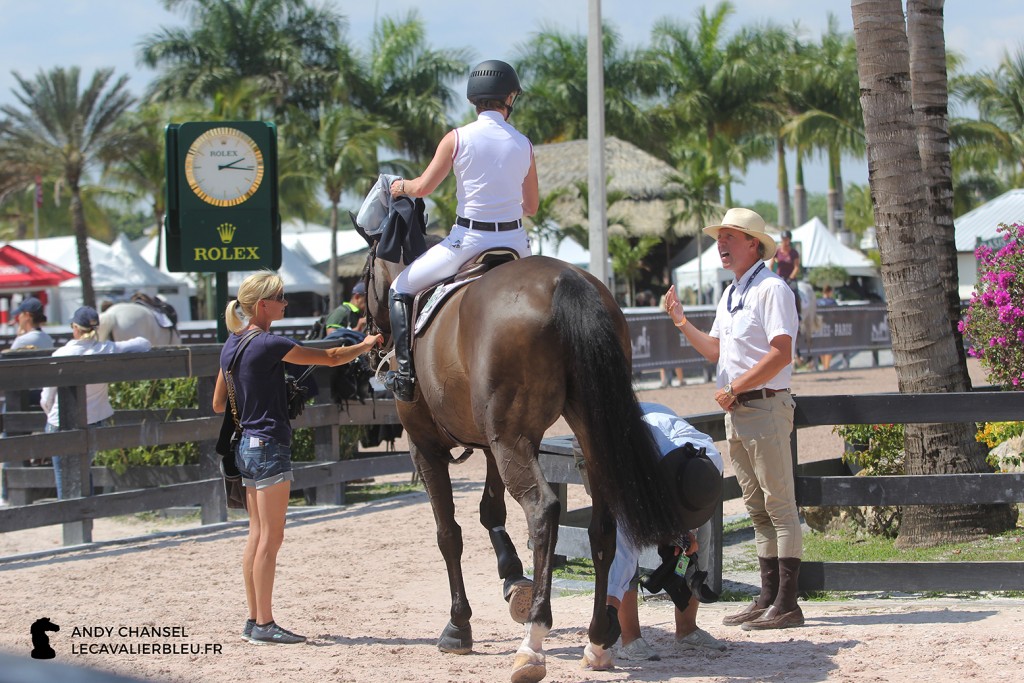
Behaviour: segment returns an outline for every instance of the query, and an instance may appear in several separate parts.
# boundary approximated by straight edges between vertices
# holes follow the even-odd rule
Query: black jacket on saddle
[[[423,199],[400,196],[392,200],[387,222],[380,239],[376,256],[392,263],[410,263],[417,257],[426,251],[425,239],[426,225],[425,205]]]

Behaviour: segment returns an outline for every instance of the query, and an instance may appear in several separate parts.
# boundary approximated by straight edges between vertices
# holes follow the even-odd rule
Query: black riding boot
[[[400,400],[408,402],[412,401],[414,397],[414,383],[412,360],[410,350],[410,319],[413,296],[391,292],[390,313],[391,331],[394,342],[395,355],[397,364],[397,371],[387,371],[384,380],[384,385]]]

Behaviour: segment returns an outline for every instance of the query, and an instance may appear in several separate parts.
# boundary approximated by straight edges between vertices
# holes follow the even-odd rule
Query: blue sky
[[[0,0],[0,104],[12,104],[13,70],[28,78],[50,67],[78,65],[87,74],[100,67],[114,66],[117,73],[131,74],[130,88],[140,94],[152,73],[136,65],[137,47],[142,38],[162,26],[184,25],[183,15],[166,11],[161,0]],[[511,58],[516,45],[544,26],[586,34],[589,0],[394,0],[335,1],[334,6],[349,19],[349,37],[360,45],[378,16],[402,16],[415,9],[425,21],[428,41],[436,47],[460,47],[469,49],[475,58]],[[966,55],[968,69],[994,68],[1006,50],[1012,51],[1024,42],[1024,3],[1019,0],[950,0],[945,7],[947,47]],[[745,25],[770,21],[789,26],[798,20],[807,37],[816,37],[825,26],[829,10],[835,14],[842,30],[852,30],[849,3],[842,0],[732,0],[736,9],[727,26],[731,31]],[[639,46],[647,40],[652,25],[659,18],[670,17],[689,23],[702,3],[685,0],[603,0],[601,9],[604,19],[618,29],[627,46]],[[745,185],[734,188],[734,195],[740,200],[775,199],[775,176],[772,167],[760,164],[749,171]],[[847,181],[866,182],[866,162],[851,162],[843,165]],[[808,184],[811,192],[825,192],[824,176],[810,169]]]

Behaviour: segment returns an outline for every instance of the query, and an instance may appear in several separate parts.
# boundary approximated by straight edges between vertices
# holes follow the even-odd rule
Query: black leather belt
[[[460,226],[475,230],[491,231],[493,232],[515,230],[521,228],[521,221],[517,220],[504,222],[485,222],[473,220],[458,216],[456,222]]]
[[[741,403],[744,403],[748,401],[769,398],[774,396],[777,394],[790,391],[787,389],[775,390],[773,389],[764,388],[741,393],[736,395],[736,400]]]

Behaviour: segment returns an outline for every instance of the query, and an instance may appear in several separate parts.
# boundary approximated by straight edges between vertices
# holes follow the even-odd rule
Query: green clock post
[[[218,338],[222,341],[228,337],[222,313],[227,301],[227,273],[233,271],[251,271],[263,268],[278,269],[281,263],[280,217],[278,200],[276,127],[272,123],[256,121],[231,122],[188,122],[166,126],[167,210],[165,221],[168,269],[174,272],[215,273]]]

